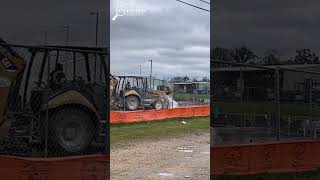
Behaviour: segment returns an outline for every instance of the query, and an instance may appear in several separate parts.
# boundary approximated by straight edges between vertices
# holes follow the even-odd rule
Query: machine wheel
[[[69,108],[71,109],[65,109],[55,112],[49,122],[50,134],[50,139],[55,147],[64,152],[71,153],[80,153],[86,150],[91,143],[94,137],[95,133],[95,126],[94,122],[90,116],[90,115],[80,110]]]
[[[155,109],[160,110],[158,109],[163,109],[163,105],[162,101],[161,101],[157,100],[159,101],[154,102],[154,106],[153,104],[154,108]]]
[[[136,96],[134,96],[130,95],[132,96],[127,96],[125,99],[125,103],[126,109],[131,111],[136,110],[139,108],[140,101],[138,97]]]

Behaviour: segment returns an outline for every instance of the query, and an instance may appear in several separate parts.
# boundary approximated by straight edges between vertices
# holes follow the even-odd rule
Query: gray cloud
[[[208,12],[202,11],[185,5],[173,0],[136,0],[135,3],[130,5],[131,8],[144,8],[147,12],[141,16],[127,16],[119,17],[115,21],[111,21],[111,72],[115,74],[125,74],[130,75],[139,73],[139,65],[142,65],[142,71],[143,75],[149,75],[150,67],[149,59],[153,59],[153,72],[159,77],[166,77],[180,75],[196,76],[200,77],[209,75],[210,34],[210,16]],[[190,3],[209,9],[209,6],[197,0],[189,0]],[[114,0],[111,7],[111,14],[115,15],[116,1]]]
[[[316,0],[303,1],[299,0],[284,0],[280,1],[274,0],[264,0],[262,1],[246,0],[239,1],[235,0],[223,1],[225,0],[216,0],[214,4],[213,23],[212,29],[213,35],[213,45],[218,45],[228,47],[233,47],[241,45],[247,45],[259,54],[263,53],[266,49],[278,49],[286,57],[294,55],[296,49],[301,48],[310,48],[318,54],[320,54],[320,45],[317,38],[320,27],[319,21],[320,13],[318,9],[320,2]]]
[[[15,0],[2,2],[0,8],[0,19],[1,25],[0,36],[9,42],[13,43],[32,44],[43,44],[44,38],[44,31],[47,31],[47,39],[49,44],[65,45],[66,38],[65,31],[62,27],[67,24],[70,24],[70,45],[93,46],[95,43],[95,17],[89,14],[90,11],[101,11],[99,31],[100,30],[99,46],[100,45],[106,46],[109,41],[109,24],[107,21],[110,19],[108,3],[104,0],[93,0],[89,1],[85,0],[70,0],[66,1],[62,0],[29,0],[27,1]]]

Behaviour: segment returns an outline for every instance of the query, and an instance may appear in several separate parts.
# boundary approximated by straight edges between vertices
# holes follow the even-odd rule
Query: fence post
[[[288,135],[289,137],[291,133],[290,129],[291,123],[291,117],[289,115],[288,120]]]
[[[45,125],[45,142],[44,157],[47,158],[48,156],[48,136],[49,126],[48,128],[49,124],[49,105],[48,107],[49,101],[49,90],[47,86],[45,93],[46,101],[46,110]]]
[[[281,126],[280,122],[281,120],[280,115],[281,117],[280,112],[280,71],[279,73],[280,69],[279,66],[276,66],[276,97],[275,101],[276,105],[276,118],[277,134],[277,140],[280,140],[281,131],[281,127],[279,126]]]
[[[243,69],[241,68],[243,68],[241,65],[240,70],[240,100],[242,104],[243,100],[244,86],[243,73]]]
[[[196,99],[195,97],[196,101],[196,105],[200,105],[200,100],[198,90],[198,84],[196,81]]]
[[[123,97],[123,110],[126,111],[126,106],[125,108],[126,104],[126,99],[124,95]]]
[[[240,100],[242,106],[244,104],[242,104],[243,102],[244,86],[243,71],[243,63],[240,67]],[[245,126],[245,121],[244,112],[242,112],[241,115],[241,122],[242,126]]]
[[[49,128],[49,96],[49,85],[47,85],[47,87],[45,89],[46,107],[45,124],[45,140],[44,145],[45,143],[44,152],[44,157],[47,158],[48,156],[48,138],[49,132],[48,134]],[[44,60],[47,60],[48,65],[47,66],[47,82],[49,82],[50,70],[50,52],[46,51],[45,51],[47,58]],[[40,102],[38,103],[43,103],[41,102]]]
[[[310,122],[312,126],[313,118],[313,109],[312,98],[312,94],[313,84],[312,79],[308,81],[309,93],[309,104]],[[316,138],[317,134],[316,130],[316,126],[313,130],[313,138]]]
[[[170,108],[174,108],[174,99],[172,97],[172,107]]]

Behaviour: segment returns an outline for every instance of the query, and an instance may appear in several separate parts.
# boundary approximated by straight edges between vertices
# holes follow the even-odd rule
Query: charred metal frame
[[[31,54],[29,61],[26,61],[25,70],[25,76],[22,75],[17,78],[17,83],[14,88],[21,87],[22,80],[24,80],[24,86],[22,92],[20,92],[22,97],[22,112],[24,111],[27,104],[27,96],[31,79],[30,78],[32,69],[34,65],[35,59],[39,53],[43,53],[43,57],[41,59],[41,65],[40,70],[38,75],[37,73],[37,86],[41,85],[44,74],[46,63],[48,60],[48,69],[50,68],[48,56],[49,58],[51,52],[56,52],[55,66],[58,64],[60,51],[65,52],[73,52],[73,78],[75,81],[76,69],[76,57],[77,53],[82,55],[84,58],[87,77],[88,82],[93,82],[91,75],[89,60],[89,54],[94,54],[100,58],[101,64],[99,68],[101,72],[100,79],[101,79],[103,70],[104,74],[104,81],[106,84],[106,93],[104,98],[106,99],[106,116],[103,115],[103,118],[107,118],[105,120],[106,127],[105,146],[104,153],[109,153],[110,142],[109,131],[110,133],[109,118],[109,104],[110,98],[108,88],[110,83],[109,74],[110,60],[110,56],[108,56],[110,53],[109,48],[88,47],[64,46],[33,46],[10,44],[5,43],[0,37],[0,46],[4,47],[10,53],[14,56],[23,59],[18,54],[13,48],[23,48],[29,51]],[[94,72],[98,71],[95,67]],[[47,154],[47,150],[45,150],[45,154]],[[48,112],[46,114],[48,117]],[[47,140],[47,133],[46,138]]]

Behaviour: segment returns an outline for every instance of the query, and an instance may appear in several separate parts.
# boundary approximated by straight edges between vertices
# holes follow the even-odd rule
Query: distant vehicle
[[[148,82],[146,77],[136,76],[114,76],[110,75],[111,83],[110,88],[112,94],[111,99],[111,105],[112,109],[123,110],[127,110],[131,111],[140,109],[144,108],[151,109],[163,109],[169,107],[170,100],[170,96],[172,92],[168,87],[162,87],[161,86],[162,90],[151,90],[148,86]]]
[[[208,94],[208,90],[197,90],[197,94]]]

